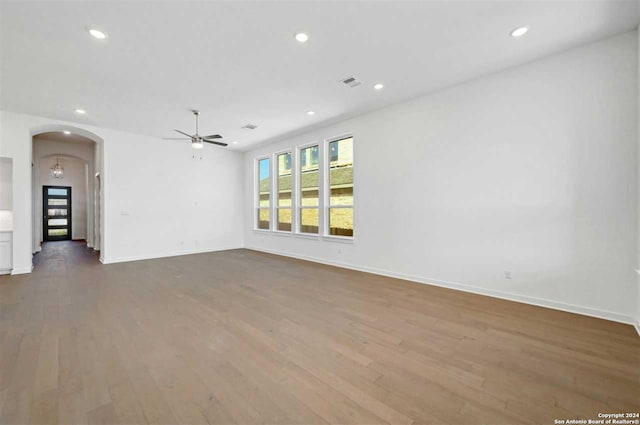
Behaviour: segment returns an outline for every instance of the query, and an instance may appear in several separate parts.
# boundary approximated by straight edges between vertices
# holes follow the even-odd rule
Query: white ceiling
[[[314,2],[188,2],[84,1],[0,2],[1,74],[0,107],[8,110],[112,128],[159,137],[174,137],[174,127],[191,133],[194,123],[189,108],[201,108],[201,134],[220,133],[226,142],[239,141],[231,148],[244,149],[257,143],[378,108],[501,69],[636,28],[638,24],[638,1],[542,1]],[[94,39],[87,34],[85,26],[96,26],[110,35],[106,43]],[[511,29],[526,24],[532,29],[524,38],[515,40],[508,36]],[[338,80],[353,75],[364,82],[355,90],[342,85]],[[306,31],[311,38],[305,46],[293,40],[295,31]],[[259,125],[255,131],[239,129],[248,122]],[[72,112],[77,106],[89,111],[84,117]],[[371,88],[376,81],[386,85],[379,93]],[[306,110],[316,110],[315,116],[307,116]]]

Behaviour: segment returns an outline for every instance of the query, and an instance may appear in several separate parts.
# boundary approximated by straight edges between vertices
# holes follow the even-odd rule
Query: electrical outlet
[[[504,271],[504,275],[505,279],[512,279],[511,272],[512,271]]]

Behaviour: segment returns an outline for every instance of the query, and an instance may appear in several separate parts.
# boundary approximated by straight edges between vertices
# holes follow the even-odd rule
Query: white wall
[[[247,247],[423,281],[632,323],[636,310],[637,179],[638,57],[636,32],[631,32],[476,80],[247,152],[245,156],[245,243]],[[337,135],[352,132],[355,138],[355,239],[353,244],[272,235],[253,231],[254,157]],[[512,280],[504,279],[504,270],[512,271]],[[394,90],[390,83],[384,90]]]
[[[0,157],[0,231],[13,230],[13,210],[12,201],[13,196],[12,175],[12,159]]]
[[[202,159],[193,159],[190,143],[182,141],[168,141],[122,133],[105,136],[106,181],[102,180],[106,206],[108,262],[237,248],[243,247],[242,216],[242,192],[243,188],[242,153],[213,146],[205,146]]]
[[[71,236],[73,240],[87,239],[87,225],[88,221],[87,206],[87,176],[88,172],[86,163],[78,159],[63,157],[59,160],[64,169],[63,179],[56,179],[51,174],[51,169],[56,163],[56,157],[47,157],[39,159],[37,163],[38,173],[38,180],[36,183],[37,192],[34,197],[38,201],[35,205],[36,231],[39,237],[39,242],[43,241],[42,226],[43,214],[41,213],[42,209],[42,186],[67,186],[71,187],[72,200],[71,211]]]
[[[12,195],[13,197],[12,189],[12,160],[9,158],[0,158],[0,210],[12,210]]]
[[[31,270],[32,219],[31,144],[32,131],[42,132],[65,128],[83,136],[99,138],[97,171],[101,176],[101,258],[106,263],[119,261],[184,254],[194,252],[242,247],[242,154],[206,146],[203,160],[192,160],[190,146],[186,143],[168,141],[97,127],[4,111],[0,111],[0,156],[13,158],[14,217],[14,273],[25,273]]]
[[[635,325],[638,332],[640,335],[640,26],[637,32],[639,38],[637,43],[638,49],[638,106],[638,115],[637,122],[638,134],[637,157],[637,165],[636,169],[638,182],[637,186],[638,192],[637,201],[638,199],[637,214],[638,219],[637,226],[637,252],[636,263],[637,281],[638,285],[636,287],[637,292],[636,301],[637,302],[636,309],[636,320]]]

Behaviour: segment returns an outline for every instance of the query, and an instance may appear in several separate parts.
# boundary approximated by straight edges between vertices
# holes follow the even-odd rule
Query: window
[[[256,228],[266,230],[270,229],[270,209],[271,205],[270,200],[271,183],[270,158],[264,158],[257,161],[257,173],[258,177],[257,188],[258,197],[257,201]]]
[[[300,146],[293,150],[276,152],[271,157],[256,158],[256,230],[270,230],[284,234],[311,235],[323,237],[332,236],[350,238],[354,237],[354,213],[353,136],[343,136],[339,138],[328,139],[324,144],[317,143]],[[64,206],[51,207],[64,209]]]
[[[329,188],[327,212],[327,229],[326,233],[329,235],[352,237],[354,229],[353,220],[353,137],[349,137],[328,142],[328,184]]]
[[[318,144],[310,147],[299,149],[300,156],[299,183],[300,187],[299,192],[299,233],[319,234],[319,189]]]
[[[277,230],[282,231],[292,231],[292,181],[291,152],[283,153],[277,155],[277,202],[276,206],[277,216]]]

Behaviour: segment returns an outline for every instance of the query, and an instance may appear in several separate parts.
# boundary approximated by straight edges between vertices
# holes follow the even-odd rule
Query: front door
[[[43,241],[71,240],[71,187],[59,186],[43,186]]]

